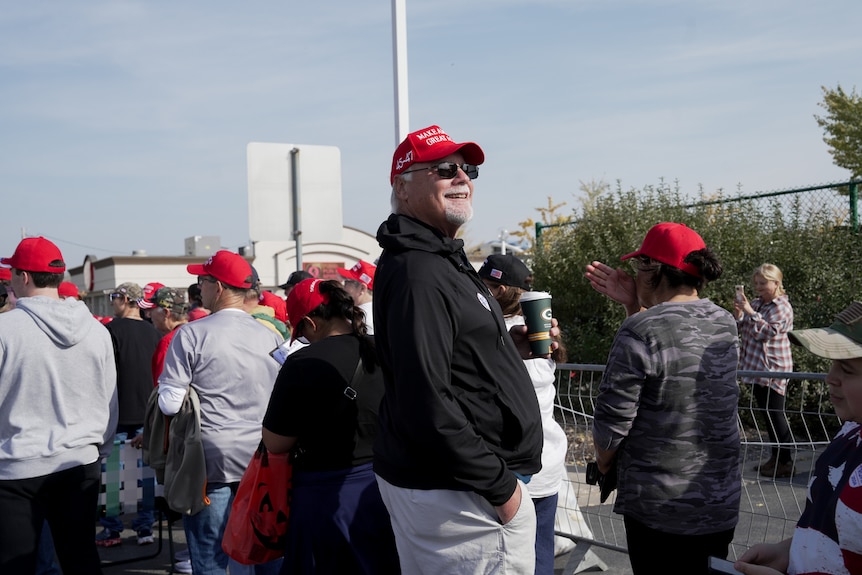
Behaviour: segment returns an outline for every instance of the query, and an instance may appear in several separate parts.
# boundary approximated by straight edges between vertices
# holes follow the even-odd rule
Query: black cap
[[[286,289],[294,286],[302,281],[306,279],[312,279],[313,277],[311,274],[305,271],[300,270],[292,273],[290,275],[285,283],[277,286],[282,289]]]
[[[477,273],[481,278],[490,280],[504,285],[516,287],[529,291],[531,287],[528,283],[528,279],[532,274],[525,264],[516,256],[509,254],[494,254],[487,258]]]
[[[250,264],[250,267],[252,272],[252,276],[251,289],[260,290],[260,278],[258,273],[254,266]]]

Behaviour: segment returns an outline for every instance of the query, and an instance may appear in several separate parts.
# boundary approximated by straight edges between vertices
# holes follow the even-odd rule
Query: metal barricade
[[[157,544],[154,549],[131,556],[117,548],[99,549],[102,558],[101,565],[105,567],[152,559],[159,556],[162,552],[164,539],[163,528],[166,506],[157,504],[157,500],[161,498],[163,487],[157,484],[154,470],[143,463],[142,451],[131,446],[131,441],[117,436],[114,441],[114,447],[109,456],[102,460],[101,484],[98,505],[99,517],[121,517],[125,514],[133,514],[141,510],[154,510],[157,522]],[[168,536],[172,558],[173,556],[172,524],[168,520]]]
[[[743,489],[739,520],[731,548],[731,558],[737,557],[755,543],[776,542],[791,536],[796,523],[805,506],[807,488],[815,460],[842,425],[829,406],[824,374],[796,373],[768,373],[739,371],[738,377],[770,377],[788,378],[787,397],[797,394],[807,394],[806,401],[788,402],[800,406],[818,406],[814,408],[799,407],[785,410],[793,436],[793,442],[779,445],[793,451],[796,472],[791,478],[778,478],[761,475],[755,467],[768,458],[771,447],[778,444],[770,442],[765,411],[759,408],[747,384],[741,384],[738,418],[741,435],[741,457]],[[626,553],[625,531],[621,515],[613,513],[614,493],[604,504],[600,503],[598,486],[587,485],[584,474],[586,463],[595,459],[591,432],[595,402],[605,365],[595,364],[558,364],[557,369],[557,399],[554,415],[567,434],[569,447],[567,455],[568,483],[561,492],[557,526],[558,534],[586,546],[595,545]],[[566,517],[578,517],[577,521],[567,522]]]

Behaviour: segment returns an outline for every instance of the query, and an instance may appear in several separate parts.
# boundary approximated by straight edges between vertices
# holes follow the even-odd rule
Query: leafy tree
[[[862,95],[856,94],[855,86],[849,95],[839,85],[834,89],[822,88],[824,99],[818,105],[825,109],[827,113],[824,117],[814,115],[818,124],[825,132],[824,141],[829,147],[835,165],[850,171],[853,179],[862,177]]]
[[[569,220],[569,215],[561,215],[556,212],[567,205],[566,202],[554,203],[552,196],[547,196],[547,206],[543,207],[535,208],[540,215],[540,221],[545,226],[563,224]],[[535,227],[537,222],[532,217],[518,223],[520,229],[511,233],[511,235],[530,242],[530,247],[523,256],[524,259],[529,260],[535,243]]]

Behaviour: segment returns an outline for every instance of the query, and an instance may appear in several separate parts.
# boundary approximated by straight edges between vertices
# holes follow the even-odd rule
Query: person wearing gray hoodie
[[[0,315],[0,574],[34,573],[40,532],[46,519],[54,535],[58,557],[64,574],[100,573],[99,558],[93,537],[100,480],[100,459],[110,453],[117,416],[116,368],[110,336],[81,301],[59,298],[57,289],[66,269],[61,252],[53,243],[41,237],[23,239],[11,258],[2,258],[0,264],[11,268],[10,284],[18,298],[16,309]]]

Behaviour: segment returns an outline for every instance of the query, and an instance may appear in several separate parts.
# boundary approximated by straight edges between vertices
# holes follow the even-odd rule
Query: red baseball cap
[[[313,310],[324,303],[328,303],[329,298],[320,293],[319,288],[320,284],[327,280],[315,279],[306,279],[295,286],[288,296],[286,302],[287,311],[292,330],[291,342],[295,340],[298,336],[299,323]]]
[[[373,282],[376,266],[360,259],[351,269],[341,268],[337,269],[338,274],[348,279],[356,281],[365,285],[369,291],[373,291]]]
[[[138,299],[137,302],[138,307],[142,309],[150,309],[157,305],[150,301],[158,290],[166,286],[163,284],[156,282],[152,282],[145,285],[142,289],[142,298]]]
[[[274,314],[275,318],[283,322],[287,322],[286,300],[269,291],[264,290],[261,293],[259,300],[262,305],[270,307],[274,310]]]
[[[16,269],[30,272],[63,273],[66,269],[61,252],[57,246],[43,237],[24,238],[17,247],[12,257],[0,259],[0,263],[4,264]]]
[[[58,288],[58,295],[63,298],[70,297],[78,299],[79,295],[79,291],[77,285],[71,282],[67,281],[62,281]]]
[[[404,141],[398,146],[394,153],[390,177],[390,184],[394,183],[394,177],[402,173],[415,163],[427,162],[441,159],[456,152],[461,152],[466,162],[480,166],[484,161],[484,153],[478,145],[472,142],[456,143],[437,125],[433,125],[426,128],[408,134]]]
[[[11,269],[8,267],[0,267],[0,281],[10,281],[11,279]]]
[[[249,289],[252,285],[252,272],[250,264],[240,255],[226,250],[219,250],[203,264],[191,264],[187,266],[188,273],[198,276],[205,275],[210,275],[231,287]]]
[[[675,267],[696,277],[701,278],[700,269],[683,261],[691,252],[703,249],[707,246],[700,235],[690,228],[683,224],[671,222],[663,222],[652,227],[647,233],[639,250],[623,256],[620,260],[625,260],[642,255]]]

